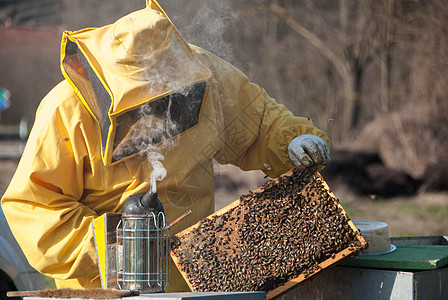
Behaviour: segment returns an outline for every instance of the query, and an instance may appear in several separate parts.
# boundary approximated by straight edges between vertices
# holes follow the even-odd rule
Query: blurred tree
[[[389,140],[401,142],[385,148],[397,154],[406,152],[407,161],[421,162],[423,154],[417,155],[415,151],[431,146],[426,153],[443,148],[441,137],[445,136],[443,128],[428,120],[437,120],[438,124],[446,124],[443,107],[448,93],[447,57],[446,50],[448,44],[447,15],[448,2],[440,0],[264,0],[250,1],[228,0],[159,0],[176,26],[189,42],[205,48],[229,61],[247,74],[250,79],[264,87],[269,94],[285,105],[297,115],[311,117],[317,126],[329,133],[334,146],[350,141],[363,127],[381,114],[400,111],[411,116],[406,107],[431,107],[431,118],[422,118],[426,113],[414,112],[408,121],[402,118],[382,122],[386,126],[396,128]],[[62,79],[58,63],[60,33],[62,29],[74,30],[85,27],[107,24],[130,12],[144,6],[144,0],[62,0],[58,5],[63,27],[46,30],[27,31],[16,29],[10,31],[0,27],[0,63],[5,71],[0,76],[1,83],[10,89],[14,99],[2,122],[18,120],[22,110],[27,109],[30,123],[38,103],[51,87]],[[31,0],[0,0],[0,4],[24,2],[31,4]],[[369,135],[371,149],[382,144]],[[421,132],[425,139],[421,142],[409,132]],[[398,160],[396,156],[389,153],[390,161]],[[35,6],[39,6],[40,0],[34,0]],[[417,122],[425,119],[424,125]],[[41,0],[47,4],[51,0]],[[428,142],[432,138],[438,142]]]
[[[43,25],[47,26],[61,23],[60,12],[60,0],[0,0],[0,24],[7,26],[36,26]]]
[[[330,62],[342,81],[341,90],[337,92],[343,102],[341,133],[348,134],[358,126],[363,98],[363,81],[366,70],[375,59],[382,59],[384,63],[382,76],[384,88],[384,97],[388,97],[390,58],[390,53],[394,41],[392,37],[393,25],[394,0],[367,0],[363,1],[349,0],[341,0],[337,3],[329,1],[313,1],[309,0],[303,2],[303,7],[292,6],[277,4],[271,4],[269,8],[273,13],[277,15],[290,27],[324,56]],[[387,110],[387,100],[384,100],[384,109]]]

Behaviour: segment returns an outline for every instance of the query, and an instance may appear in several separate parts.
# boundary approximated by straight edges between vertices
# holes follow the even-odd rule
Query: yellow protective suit
[[[250,82],[246,76],[232,66],[206,51],[186,43],[158,4],[154,1],[144,9],[131,13],[111,25],[64,33],[61,51],[61,67],[65,80],[56,86],[43,100],[38,109],[35,122],[17,170],[2,200],[2,206],[10,227],[32,266],[44,274],[55,278],[59,287],[83,288],[99,286],[100,281],[88,282],[99,273],[91,226],[91,219],[108,212],[120,212],[125,201],[130,195],[148,191],[152,165],[138,153],[142,148],[128,146],[133,144],[138,146],[139,140],[133,141],[133,135],[139,130],[151,134],[151,127],[139,127],[145,118],[135,112],[143,105],[150,105],[156,118],[162,118],[167,111],[178,126],[169,134],[153,137],[150,143],[165,156],[163,164],[167,171],[167,178],[157,184],[157,188],[169,222],[191,209],[192,214],[176,227],[177,231],[193,224],[214,211],[214,189],[213,158],[221,164],[234,164],[244,170],[260,169],[273,178],[293,167],[288,157],[287,146],[294,137],[303,134],[315,134],[328,140],[323,132],[314,127],[309,119],[297,117],[266,94],[262,88]],[[185,290],[186,285],[175,273],[172,277],[170,290]],[[164,142],[173,142],[172,147],[163,147]]]

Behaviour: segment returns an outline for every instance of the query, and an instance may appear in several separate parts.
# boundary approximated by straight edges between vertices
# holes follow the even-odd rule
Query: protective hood
[[[98,28],[89,28],[74,32],[66,31],[63,35],[61,50],[61,67],[64,76],[88,110],[97,121],[101,134],[102,158],[104,165],[111,164],[114,150],[130,129],[129,124],[117,134],[117,125],[124,116],[145,104],[153,103],[161,113],[167,106],[163,101],[170,95],[194,87],[196,98],[201,98],[205,89],[205,83],[211,76],[210,71],[194,57],[193,52],[156,1],[148,2],[146,8],[132,13],[120,19],[115,23]],[[186,130],[197,124],[202,98],[194,109],[195,113],[192,118],[183,121],[182,130]],[[182,97],[177,97],[175,110],[181,110],[188,105]],[[126,117],[136,123],[135,113],[133,118]]]

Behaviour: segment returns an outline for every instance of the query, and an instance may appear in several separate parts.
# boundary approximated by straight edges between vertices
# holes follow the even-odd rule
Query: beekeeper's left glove
[[[329,148],[325,140],[315,135],[309,134],[305,134],[297,137],[293,139],[290,143],[288,147],[289,156],[292,162],[297,166],[301,166],[310,167],[315,165],[322,166],[327,164],[330,159],[330,155]]]

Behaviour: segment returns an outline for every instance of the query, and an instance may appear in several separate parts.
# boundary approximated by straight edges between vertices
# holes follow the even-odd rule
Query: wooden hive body
[[[235,201],[227,206],[176,235],[171,256],[192,291],[266,291],[268,299],[278,297],[304,280],[322,270],[335,265],[355,255],[368,246],[320,174],[315,170],[306,170],[297,168],[288,172]]]

